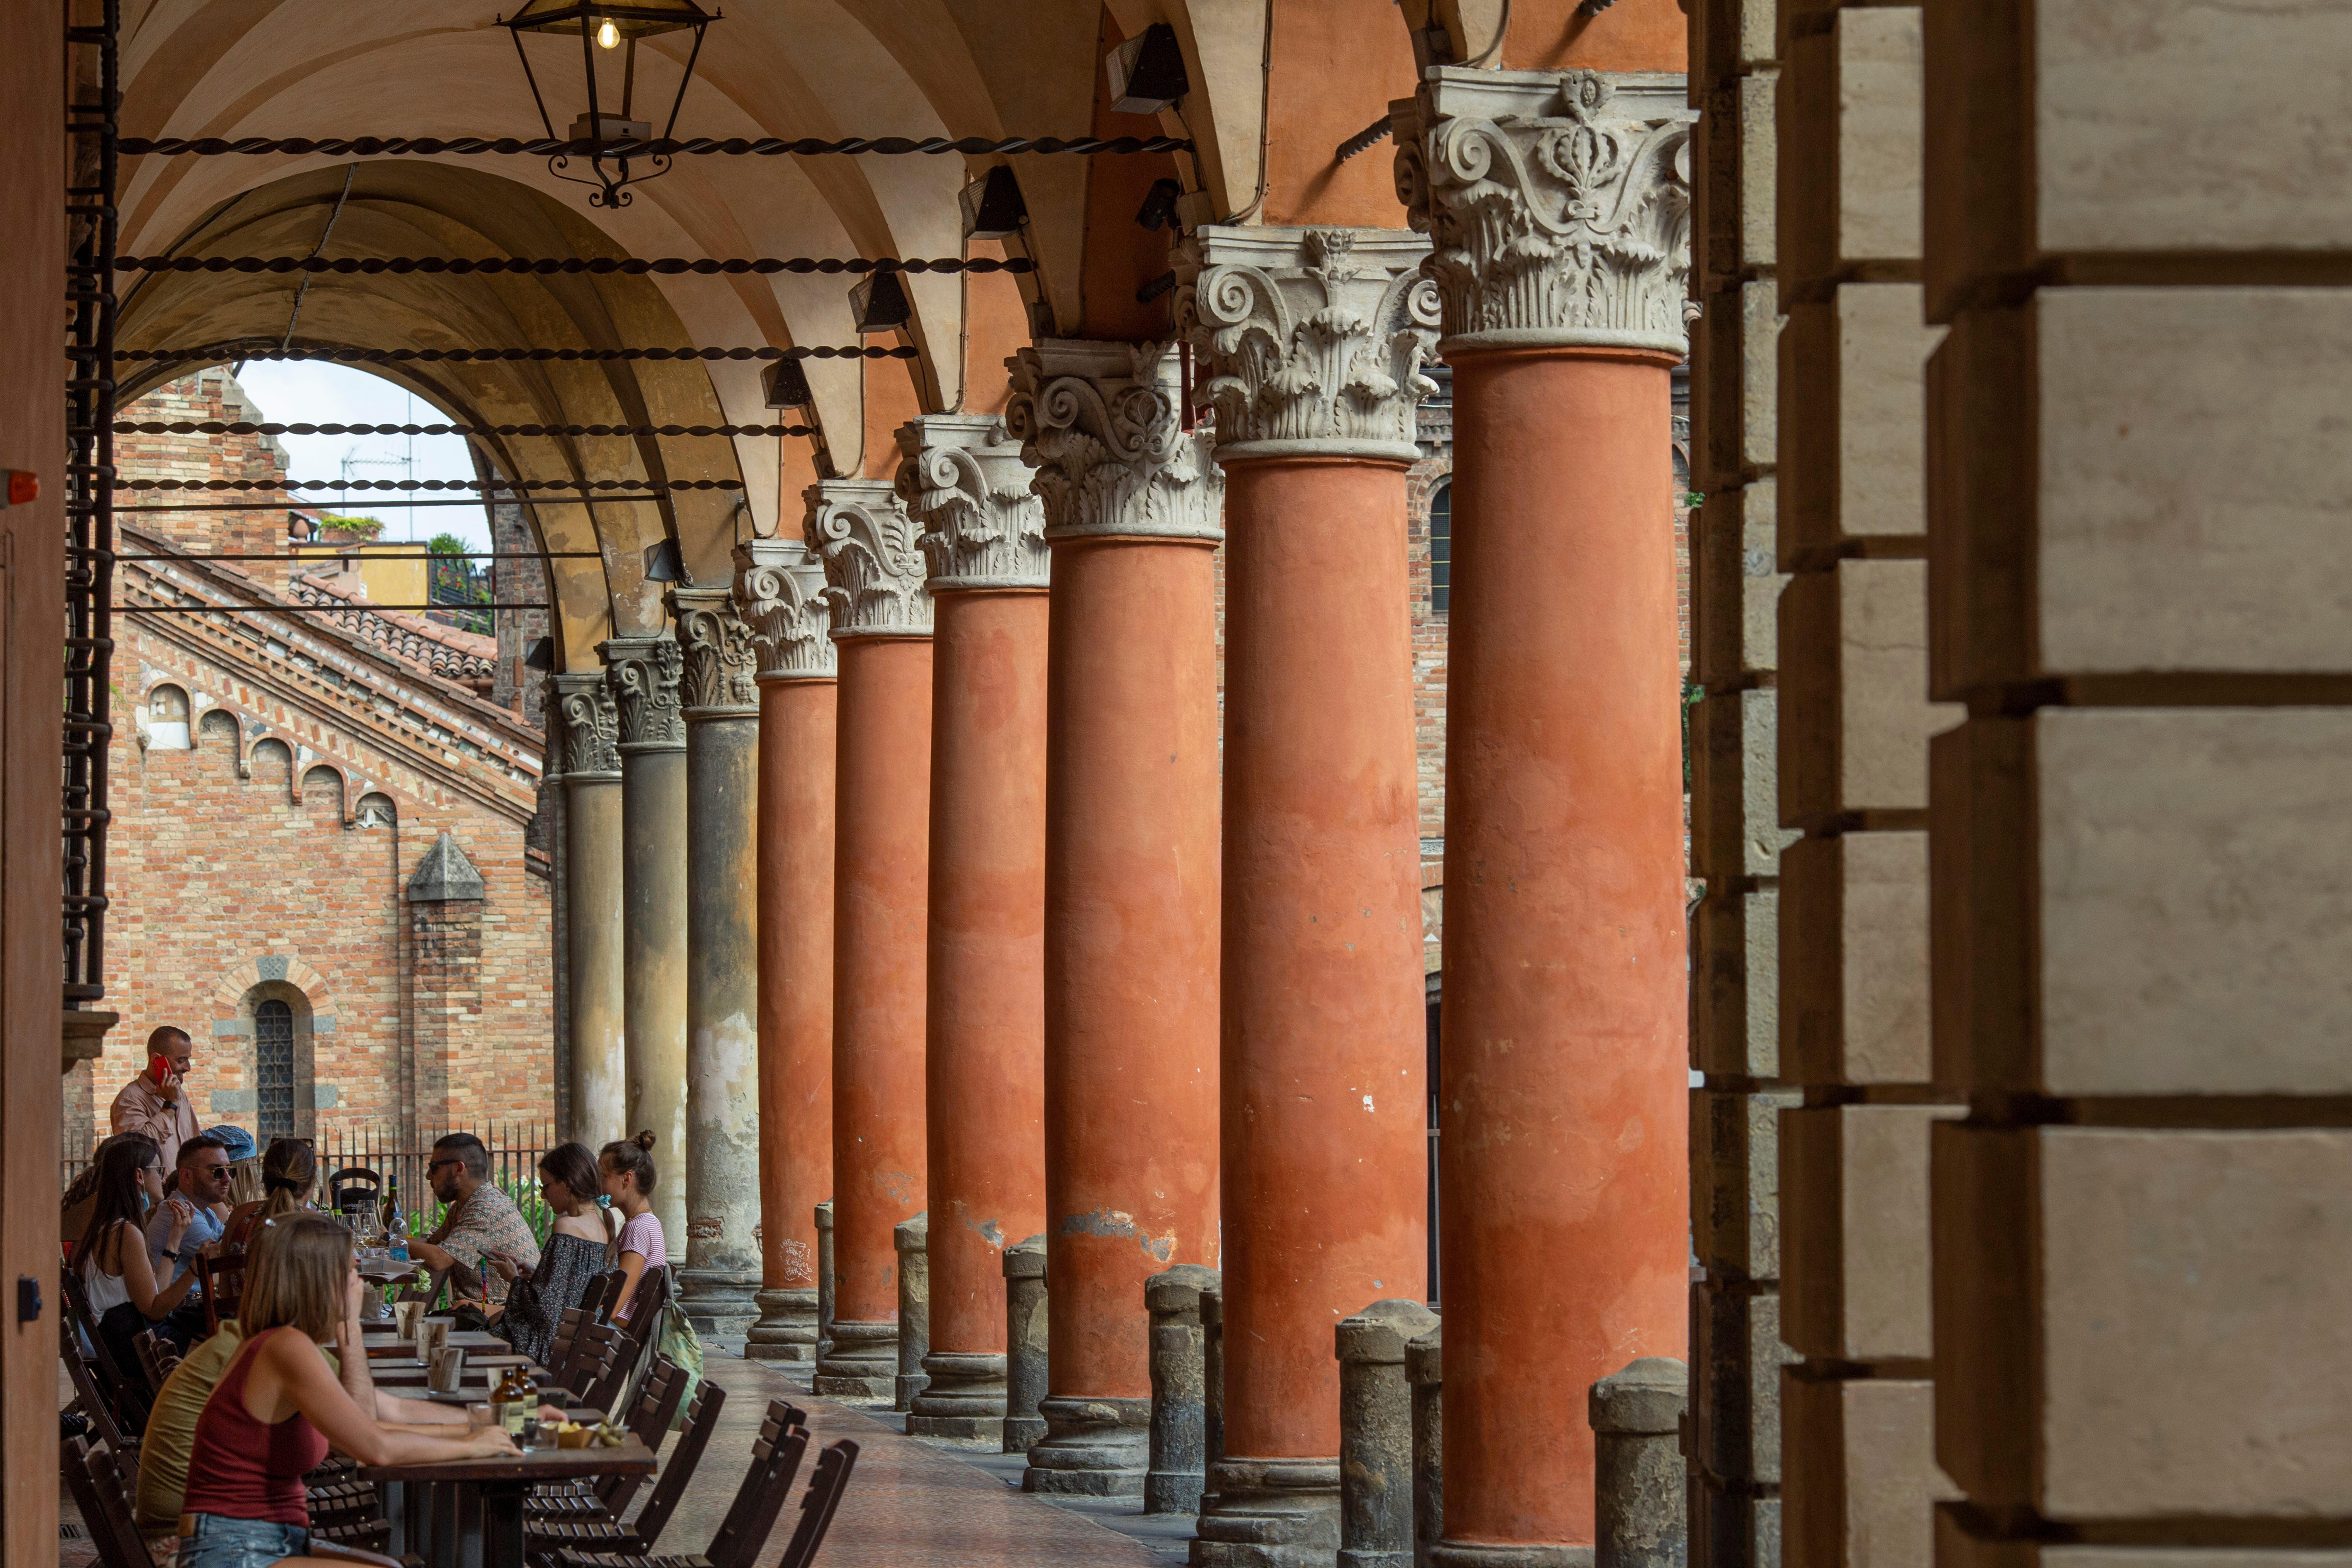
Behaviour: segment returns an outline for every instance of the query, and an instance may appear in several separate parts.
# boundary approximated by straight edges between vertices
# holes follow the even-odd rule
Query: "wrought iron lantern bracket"
[[[591,186],[590,206],[617,208],[631,204],[627,186],[667,174],[672,161],[668,153],[640,151],[646,142],[670,140],[709,24],[723,17],[723,12],[706,12],[693,0],[528,0],[513,17],[499,16],[498,23],[509,30],[549,139],[558,135],[521,36],[526,32],[580,36],[588,110],[571,125],[569,142],[589,144],[590,178],[569,172],[570,153],[551,156],[548,170],[557,178]],[[637,44],[641,38],[691,28],[695,39],[667,116],[657,139],[650,123],[633,120]],[[598,89],[597,51],[623,50],[623,87],[617,113],[605,111]]]

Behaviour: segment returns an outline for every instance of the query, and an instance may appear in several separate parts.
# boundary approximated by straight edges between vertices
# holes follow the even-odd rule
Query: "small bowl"
[[[580,1426],[570,1430],[558,1429],[555,1433],[556,1446],[559,1449],[583,1449],[588,1447],[594,1431],[593,1427]]]

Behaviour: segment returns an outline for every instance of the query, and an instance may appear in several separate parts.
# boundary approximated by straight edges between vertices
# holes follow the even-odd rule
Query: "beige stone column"
[[[624,911],[624,783],[618,742],[619,717],[603,673],[557,674],[554,704],[563,741],[564,843],[572,1135],[593,1149],[627,1133]]]
[[[652,1203],[673,1256],[684,1256],[688,1238],[686,1194],[690,1160],[686,1124],[687,1040],[687,784],[684,721],[680,714],[681,651],[668,636],[632,636],[598,645],[618,714],[623,782],[623,990],[627,1071],[626,1112],[629,1131],[653,1131],[658,1180]]]
[[[1434,387],[1419,368],[1437,332],[1437,289],[1419,273],[1429,242],[1405,230],[1208,226],[1175,251],[1179,317],[1214,403],[1226,515],[1221,1085],[1224,1452],[1213,1464],[1192,1561],[1218,1568],[1328,1565],[1340,1542],[1342,1394],[1332,1326],[1382,1298],[1427,1296],[1426,1038],[1406,496],[1416,403]]]
[[[731,587],[678,587],[667,594],[683,657],[682,712],[687,730],[688,847],[688,1249],[677,1279],[691,1321],[703,1332],[730,1334],[748,1329],[757,1310],[750,1294],[759,1282],[758,1251],[760,1106],[758,1088],[757,787],[760,708],[750,626],[738,616]]]
[[[899,497],[919,524],[935,616],[926,1026],[929,1226],[927,1386],[913,1397],[908,1430],[917,1435],[1002,1440],[1006,1399],[1003,1249],[1036,1232],[1044,1221],[1044,943],[1048,582],[1044,510],[1019,447],[996,416],[929,414],[900,427]]]
[[[1926,314],[1950,329],[1929,370],[1930,692],[1968,707],[1932,743],[1934,1074],[1969,1110],[1933,1132],[1936,1451],[1964,1502],[1936,1516],[1937,1564],[2026,1568],[2130,1554],[2147,1562],[2262,1562],[2352,1540],[2352,551],[2345,365],[2352,327],[2352,191],[2335,174],[2352,154],[2341,99],[2352,16],[2337,5],[2191,7],[1996,4],[1927,8]]]
[[[887,480],[830,479],[810,488],[807,540],[824,558],[832,634],[839,658],[834,977],[835,1317],[830,1352],[818,1363],[817,1393],[891,1399],[898,1373],[897,1225],[926,1208],[925,1039],[928,857],[932,691],[932,610],[915,526]]]
[[[825,606],[822,562],[802,540],[755,539],[737,547],[735,595],[740,615],[752,628],[761,698],[758,825],[761,1284],[759,1320],[747,1333],[749,1359],[814,1362],[819,1339],[819,1239],[814,1215],[832,1192],[832,1068],[836,665]]]

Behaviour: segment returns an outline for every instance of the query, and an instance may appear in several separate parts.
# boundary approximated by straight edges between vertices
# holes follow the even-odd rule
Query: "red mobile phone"
[[[173,1071],[170,1059],[159,1053],[151,1053],[149,1070],[152,1080],[160,1087]]]

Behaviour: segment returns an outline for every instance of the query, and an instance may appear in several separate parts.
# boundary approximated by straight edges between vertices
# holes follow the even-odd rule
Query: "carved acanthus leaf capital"
[[[823,557],[827,586],[825,593],[834,638],[870,636],[929,637],[933,631],[933,605],[925,586],[926,566],[916,542],[917,528],[887,479],[843,479],[824,480],[807,489],[806,542]]]
[[[1179,327],[1209,370],[1203,390],[1216,409],[1220,448],[1272,441],[1285,449],[1414,458],[1414,408],[1437,388],[1419,369],[1437,340],[1437,288],[1420,269],[1430,245],[1415,233],[1381,230],[1209,226],[1190,234],[1173,253]]]
[[[760,680],[835,678],[837,666],[825,596],[826,584],[822,560],[803,541],[768,537],[739,544],[733,553],[738,572],[732,590],[739,616],[750,626]]]
[[[1049,584],[1050,554],[1045,544],[1045,505],[1033,488],[1033,472],[1002,420],[993,416],[924,415],[899,428],[897,437],[903,457],[895,485],[901,502],[923,530],[917,541],[928,563],[931,593],[983,588],[1043,588]]]
[[[1425,268],[1439,287],[1445,346],[1580,345],[1685,350],[1684,307],[1689,268],[1689,131],[1695,118],[1681,75],[1500,71],[1448,67],[1434,69],[1394,116],[1396,185],[1412,226],[1431,235],[1434,248]]]
[[[1035,473],[1034,488],[1045,503],[1047,542],[1094,536],[1127,536],[1221,541],[1223,476],[1211,458],[1214,432],[1207,426],[1189,432],[1180,427],[1178,368],[1169,344],[1047,340],[1009,360],[1014,395],[1004,419]]]
[[[730,587],[694,588],[677,587],[665,595],[676,620],[676,636],[684,658],[682,686],[684,715],[689,720],[755,713],[759,705],[751,629],[737,614]]]
[[[684,750],[685,737],[680,695],[683,657],[676,640],[660,635],[615,637],[597,646],[606,666],[606,678],[619,717],[619,752],[625,755],[639,752]]]
[[[620,767],[618,750],[619,716],[604,674],[558,674],[551,679],[563,747],[562,772],[566,778],[618,777]]]

